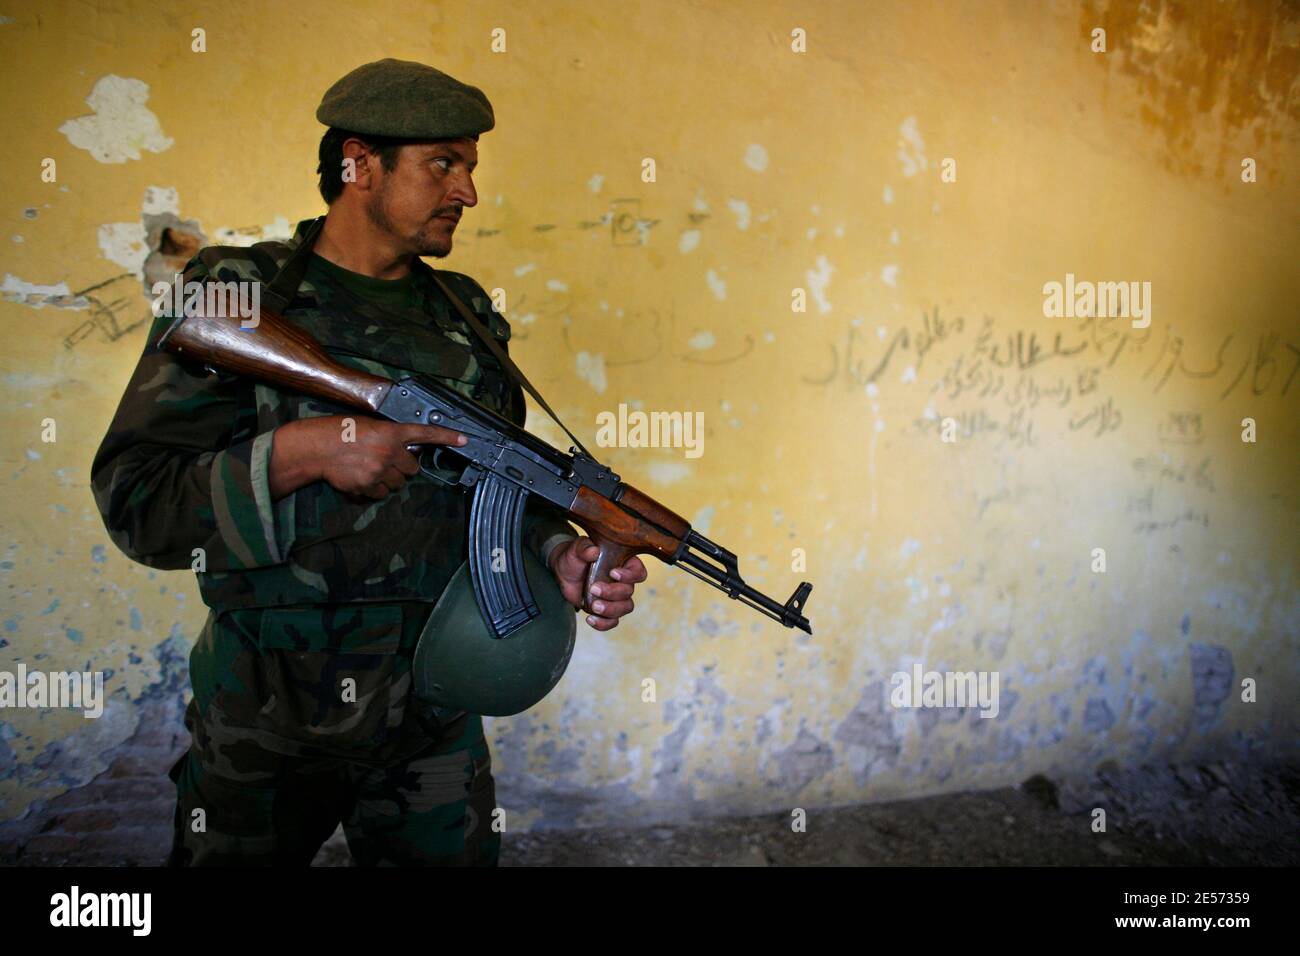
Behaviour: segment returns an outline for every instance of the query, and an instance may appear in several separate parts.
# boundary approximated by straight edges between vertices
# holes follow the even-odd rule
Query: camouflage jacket
[[[419,474],[381,501],[355,501],[320,480],[274,502],[269,494],[268,469],[275,428],[295,419],[358,412],[228,375],[216,375],[157,349],[155,343],[172,319],[165,313],[154,322],[142,355],[92,466],[92,487],[110,537],[128,556],[153,568],[195,568],[203,601],[216,612],[247,608],[328,606],[364,602],[436,601],[467,554],[468,494]],[[412,374],[434,378],[522,425],[525,417],[524,396],[435,285],[430,267],[417,258],[412,267],[424,308],[402,314],[361,301],[325,281],[304,280],[285,314],[345,365],[395,379]],[[288,243],[261,243],[256,248],[208,247],[188,262],[184,280],[265,280],[268,251],[278,267],[302,239],[308,220]],[[577,534],[554,506],[533,497],[525,512],[522,543],[545,563],[552,547]],[[506,350],[511,330],[477,282],[456,272],[438,273]],[[329,633],[315,638],[333,644]],[[196,571],[200,554],[206,568]]]

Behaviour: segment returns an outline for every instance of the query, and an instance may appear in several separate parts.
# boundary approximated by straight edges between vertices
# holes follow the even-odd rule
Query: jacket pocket
[[[402,634],[402,608],[389,605],[356,604],[318,608],[268,608],[263,611],[258,636],[260,681],[259,724],[280,738],[340,755],[366,753],[386,743],[403,725],[411,683],[408,659],[399,653]]]

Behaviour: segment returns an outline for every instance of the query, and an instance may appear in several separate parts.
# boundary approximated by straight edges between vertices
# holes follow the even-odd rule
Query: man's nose
[[[470,176],[466,175],[456,179],[445,197],[445,204],[455,203],[461,206],[472,207],[477,204],[477,194]]]

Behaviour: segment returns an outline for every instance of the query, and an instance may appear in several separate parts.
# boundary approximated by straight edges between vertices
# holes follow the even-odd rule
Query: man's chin
[[[440,258],[446,257],[452,251],[452,240],[448,238],[427,238],[422,241],[417,252],[417,256]]]

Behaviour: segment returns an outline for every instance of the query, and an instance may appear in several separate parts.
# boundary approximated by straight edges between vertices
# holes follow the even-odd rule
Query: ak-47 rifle
[[[241,328],[240,318],[180,314],[158,341],[158,347],[185,358],[274,386],[374,414],[397,422],[439,425],[463,433],[468,441],[462,446],[437,446],[420,454],[421,470],[434,479],[475,491],[469,518],[469,566],[479,609],[497,637],[505,637],[539,614],[526,579],[521,550],[520,532],[527,496],[536,494],[562,508],[568,519],[583,527],[599,550],[585,581],[584,604],[590,608],[592,584],[611,580],[607,574],[633,555],[649,554],[682,569],[786,626],[813,632],[802,611],[813,585],[802,582],[784,606],[747,585],[738,573],[736,555],[691,529],[688,521],[621,480],[618,474],[576,447],[566,454],[488,409],[437,382],[406,377],[398,382],[340,365],[309,333],[263,307],[255,328]],[[493,554],[506,554],[506,572],[492,572]],[[439,471],[453,473],[460,467],[458,480],[449,482]]]

